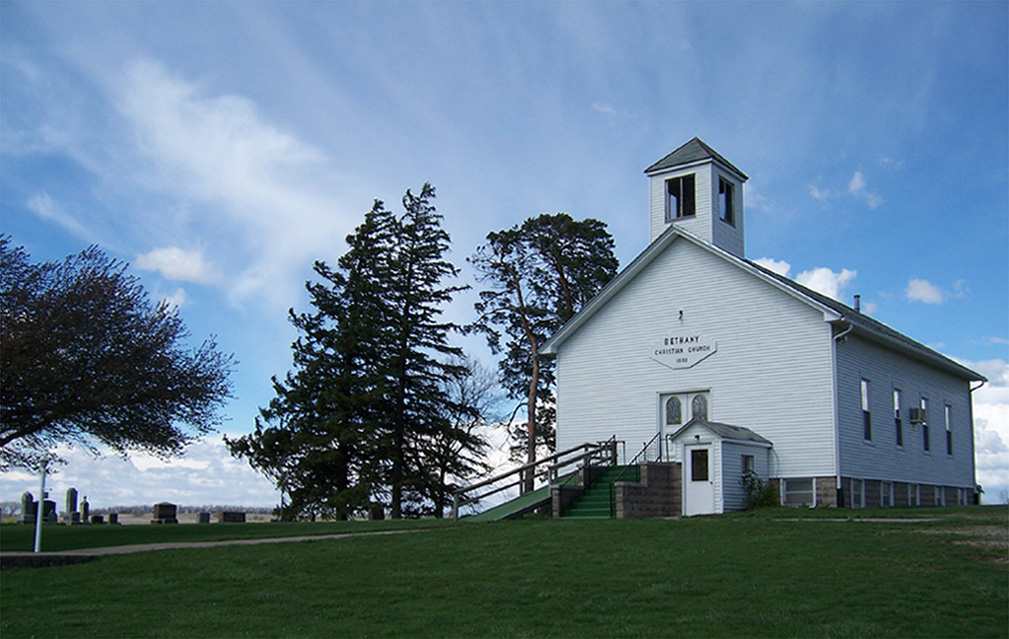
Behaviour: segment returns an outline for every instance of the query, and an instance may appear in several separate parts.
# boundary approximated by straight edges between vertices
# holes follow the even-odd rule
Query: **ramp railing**
[[[554,483],[575,473],[578,469],[598,465],[611,466],[617,463],[618,446],[624,445],[613,436],[609,440],[593,443],[587,443],[565,450],[517,467],[509,471],[469,485],[454,491],[452,512],[454,520],[458,520],[460,508],[473,504],[485,498],[516,486],[524,486],[531,472],[534,481],[539,480],[548,483]],[[506,479],[505,483],[497,484]]]

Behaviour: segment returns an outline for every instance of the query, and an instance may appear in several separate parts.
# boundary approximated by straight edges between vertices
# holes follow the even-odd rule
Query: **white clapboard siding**
[[[841,475],[848,477],[973,488],[975,479],[971,398],[968,381],[922,363],[866,340],[849,335],[837,348],[837,388]],[[908,416],[909,408],[918,406],[922,396],[928,399],[928,422],[931,451],[923,451],[923,428],[911,424]],[[872,441],[864,440],[861,404],[861,379],[869,379],[872,426]],[[897,447],[893,408],[893,388],[901,389],[902,414],[904,447]],[[948,403],[952,408],[953,455],[947,455],[944,407]]]
[[[660,394],[708,390],[710,394],[710,420],[748,428],[773,442],[770,475],[803,477],[834,475],[834,456],[831,329],[820,312],[723,257],[684,238],[677,238],[558,348],[558,420],[557,443],[559,449],[614,436],[625,441],[629,456],[658,432]],[[663,335],[697,332],[717,342],[717,352],[688,370],[672,370],[650,359]]]

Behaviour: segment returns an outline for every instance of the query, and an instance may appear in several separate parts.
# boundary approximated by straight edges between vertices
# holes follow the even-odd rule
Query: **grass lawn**
[[[861,511],[858,515],[942,517],[934,522],[876,522],[845,519],[851,512],[778,510],[684,520],[562,521],[538,519],[490,524],[462,524],[408,534],[282,544],[176,550],[106,557],[88,564],[4,571],[0,585],[0,637],[283,637],[296,636],[465,637],[876,636],[1009,637],[1009,567],[1006,542],[1009,510],[1003,507]]]

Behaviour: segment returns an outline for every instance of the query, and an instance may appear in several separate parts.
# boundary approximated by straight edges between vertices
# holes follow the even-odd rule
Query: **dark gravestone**
[[[210,522],[211,516],[209,512],[200,512],[198,515],[198,524],[209,524]]]
[[[44,522],[51,523],[58,523],[58,515],[56,507],[56,502],[53,500],[44,500],[43,512]]]
[[[369,520],[384,520],[384,506],[379,504],[370,506],[369,511]]]
[[[246,523],[246,515],[244,512],[230,511],[222,511],[219,515],[219,522],[226,523]]]
[[[21,520],[23,524],[34,524],[37,511],[37,505],[31,493],[26,491],[22,496],[21,501],[21,512],[22,516]]]
[[[83,523],[87,523],[89,521],[90,513],[90,506],[86,496],[82,499],[81,510],[81,519]]]
[[[90,520],[92,524],[104,524],[104,516],[102,515],[92,515]]]
[[[78,525],[82,524],[80,512],[75,511],[70,514],[70,525]]]
[[[177,513],[177,505],[166,502],[162,502],[154,505],[153,510],[153,517],[151,521],[152,524],[178,524]]]
[[[112,525],[117,525],[119,524],[118,517],[118,513],[110,513],[109,516],[109,524]]]

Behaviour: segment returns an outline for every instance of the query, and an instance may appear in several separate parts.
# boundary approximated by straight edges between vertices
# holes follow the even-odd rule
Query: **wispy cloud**
[[[93,241],[93,235],[85,229],[83,225],[71,216],[46,193],[42,192],[30,198],[26,204],[27,208],[39,218],[57,223],[67,231],[81,239],[88,241]]]
[[[206,210],[210,219],[178,218],[182,228],[223,226],[218,244],[211,247],[227,274],[225,281],[235,302],[264,293],[279,305],[289,305],[288,291],[297,289],[304,267],[335,244],[353,227],[356,216],[341,215],[337,199],[327,186],[336,178],[322,152],[270,122],[249,99],[238,95],[205,95],[197,85],[170,74],[161,64],[146,59],[130,64],[117,90],[117,105],[136,135],[136,150],[153,168],[144,180],[190,206]],[[166,278],[198,282],[214,281],[213,271],[199,254],[167,246],[140,257],[138,265],[162,272]]]
[[[946,297],[946,293],[939,287],[926,280],[920,279],[911,279],[905,291],[905,296],[908,301],[916,301],[931,304],[939,304],[943,303]]]
[[[883,198],[868,190],[865,178],[861,171],[856,171],[848,184],[848,193],[864,201],[870,209],[875,209],[884,203]]]
[[[607,103],[596,102],[592,104],[592,109],[600,113],[610,116],[615,116],[617,113],[613,106]]]

